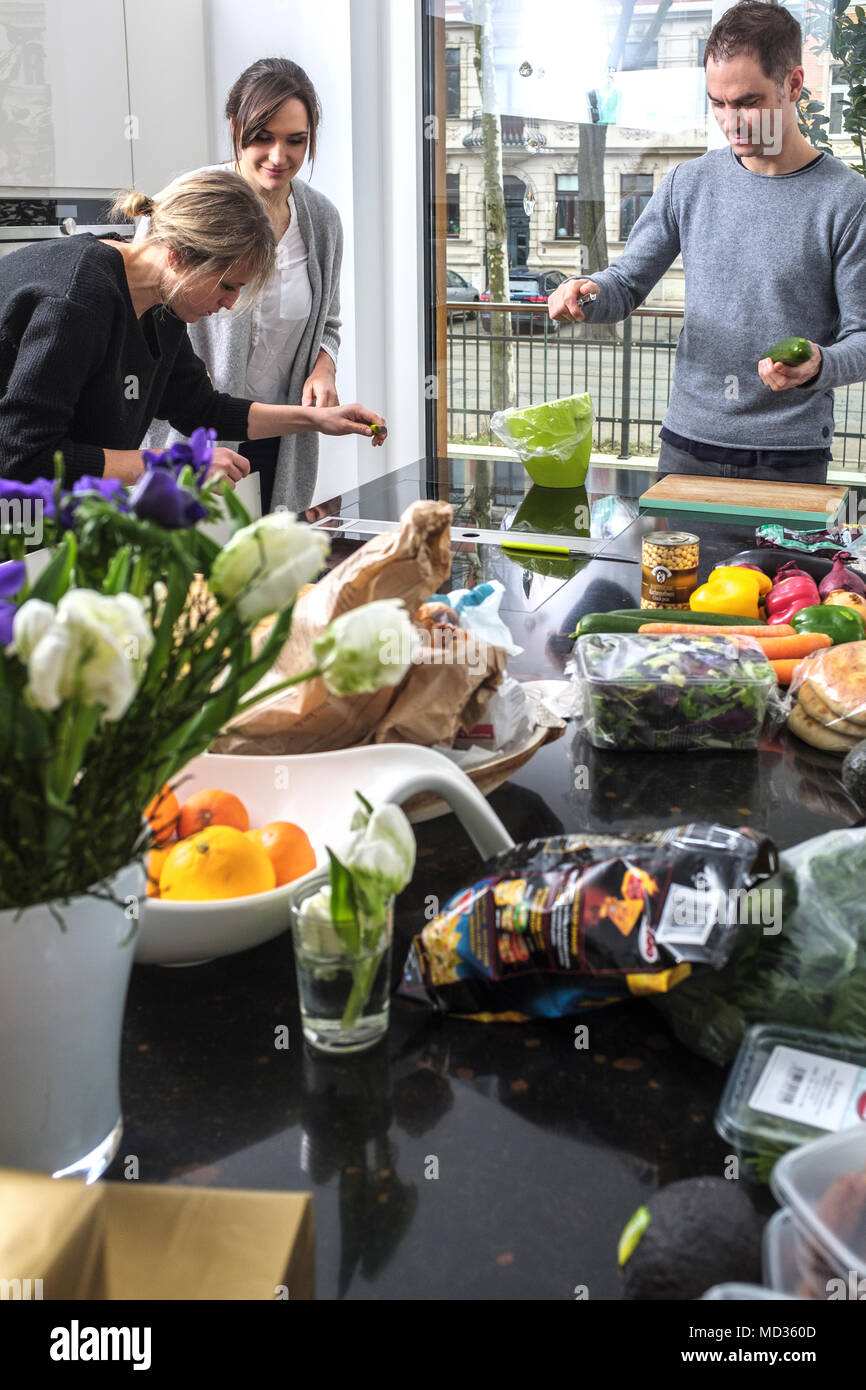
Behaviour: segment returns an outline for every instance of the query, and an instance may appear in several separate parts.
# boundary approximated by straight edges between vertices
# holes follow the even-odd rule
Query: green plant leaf
[[[78,549],[75,534],[69,531],[53,556],[37,578],[32,587],[29,596],[56,605],[70,585]]]
[[[231,526],[231,533],[233,534],[247,525],[251,524],[252,518],[245,506],[235,494],[229,483],[224,480],[220,486],[220,490]]]
[[[118,549],[112,561],[102,586],[103,594],[113,596],[125,591],[128,585],[131,565],[132,549],[128,544]]]

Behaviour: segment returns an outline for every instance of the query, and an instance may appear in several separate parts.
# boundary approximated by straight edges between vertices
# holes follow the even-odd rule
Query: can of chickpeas
[[[697,586],[697,580],[700,542],[698,537],[689,533],[655,531],[646,535],[642,542],[642,573],[641,608],[664,609],[689,609],[689,596]]]

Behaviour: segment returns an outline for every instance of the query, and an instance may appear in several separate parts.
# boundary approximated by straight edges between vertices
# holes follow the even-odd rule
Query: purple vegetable
[[[819,584],[818,589],[822,601],[833,591],[842,589],[855,593],[862,597],[866,597],[866,585],[861,578],[845,566],[842,560],[852,558],[848,552],[840,551],[835,557],[830,571]]]

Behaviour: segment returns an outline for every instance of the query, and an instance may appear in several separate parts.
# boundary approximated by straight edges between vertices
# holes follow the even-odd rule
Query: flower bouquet
[[[328,539],[283,510],[253,521],[227,483],[207,478],[214,432],[196,431],[188,444],[176,444],[165,454],[145,454],[146,472],[130,490],[113,480],[84,477],[66,494],[56,482],[0,483],[0,499],[34,498],[43,508],[43,536],[51,559],[31,584],[27,578],[21,534],[0,532],[0,639],[5,653],[0,676],[0,909],[65,899],[104,881],[147,849],[143,810],[178,771],[204,750],[237,712],[283,686],[243,699],[273,664],[289,633],[297,591],[322,570],[329,551]],[[366,605],[339,619],[316,642],[309,669],[284,684],[320,677],[339,695],[400,683],[413,643],[384,639],[412,631],[408,616],[397,602]],[[233,534],[223,549],[197,523],[223,519],[227,512]],[[261,617],[277,614],[263,647],[253,656],[250,635]]]
[[[94,1177],[104,1170],[120,1140],[119,1057],[123,1010],[145,877],[139,861],[150,846],[144,810],[166,784],[222,730],[272,665],[290,630],[297,591],[325,566],[328,539],[283,511],[253,521],[228,484],[209,476],[213,433],[200,430],[164,454],[147,454],[144,475],[129,489],[112,480],[84,476],[67,492],[56,479],[0,483],[0,837],[0,1164]],[[390,603],[344,615],[317,642],[309,668],[285,684],[319,676],[339,695],[400,682],[412,653],[410,618],[399,603]],[[38,508],[47,560],[39,574],[28,574],[22,528],[4,525],[22,508]],[[228,517],[233,535],[222,549],[199,524]],[[262,616],[277,615],[263,646],[253,654],[252,631]]]

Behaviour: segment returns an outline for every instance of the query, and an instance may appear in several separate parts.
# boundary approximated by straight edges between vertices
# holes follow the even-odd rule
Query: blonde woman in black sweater
[[[363,406],[316,407],[267,405],[217,392],[190,343],[185,326],[258,293],[271,274],[275,249],[271,226],[260,200],[241,177],[228,171],[208,170],[180,178],[152,200],[134,192],[118,200],[117,211],[128,216],[149,215],[149,236],[135,243],[85,234],[26,247],[0,260],[0,477],[24,481],[53,476],[55,451],[64,454],[64,486],[87,474],[133,483],[144,468],[139,446],[153,419],[165,419],[186,435],[199,426],[216,428],[218,437],[256,440],[313,430],[331,435],[360,434],[382,444],[384,420]],[[212,469],[234,483],[249,471],[248,461],[228,448],[215,449]]]

